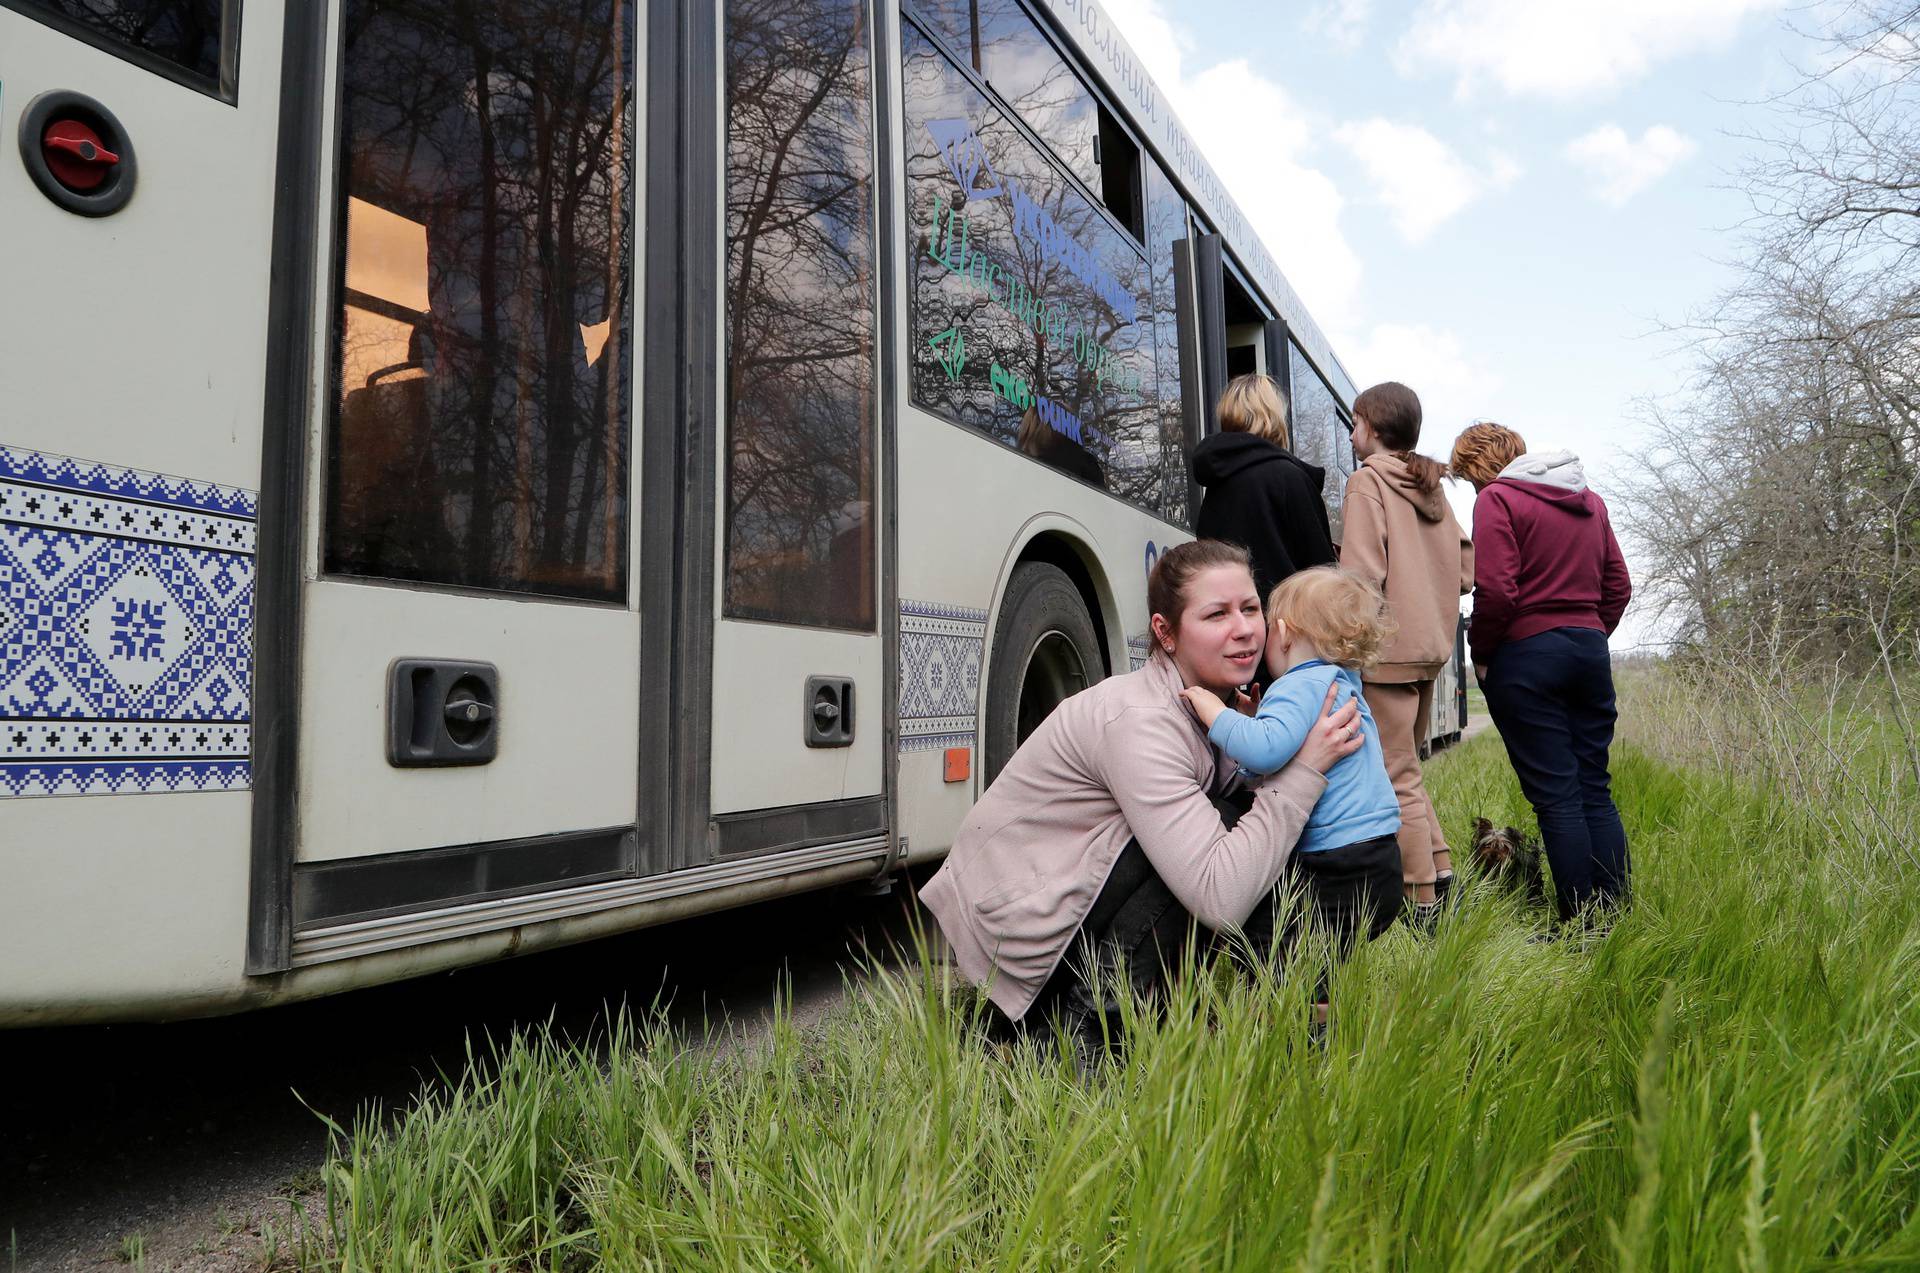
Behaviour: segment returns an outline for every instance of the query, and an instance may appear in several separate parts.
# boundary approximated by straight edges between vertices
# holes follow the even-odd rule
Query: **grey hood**
[[[1573,493],[1584,492],[1587,488],[1583,464],[1577,455],[1567,449],[1547,452],[1522,454],[1501,471],[1499,478],[1552,487]]]

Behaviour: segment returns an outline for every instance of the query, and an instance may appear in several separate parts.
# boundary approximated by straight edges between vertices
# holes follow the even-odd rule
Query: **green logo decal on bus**
[[[967,360],[964,334],[960,326],[956,325],[944,330],[929,339],[928,344],[933,348],[938,359],[949,380],[958,382]]]

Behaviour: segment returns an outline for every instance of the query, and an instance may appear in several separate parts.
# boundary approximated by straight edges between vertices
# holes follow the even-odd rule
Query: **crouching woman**
[[[1235,930],[1277,886],[1334,762],[1362,745],[1354,704],[1323,712],[1294,761],[1253,787],[1251,805],[1234,821],[1218,801],[1234,778],[1180,693],[1200,685],[1231,701],[1259,667],[1265,638],[1261,601],[1243,548],[1205,539],[1162,554],[1148,582],[1154,652],[1144,669],[1101,682],[1062,703],[1023,744],[968,815],[946,862],[920,893],[951,947],[956,964],[1012,1022],[1051,1012],[1083,1043],[1112,1031],[1115,1008],[1093,983],[1102,970],[1124,965],[1136,991],[1150,996],[1161,987],[1195,921],[1212,930]]]

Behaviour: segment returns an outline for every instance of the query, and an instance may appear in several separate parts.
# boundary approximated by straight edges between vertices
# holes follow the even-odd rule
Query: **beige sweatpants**
[[[1398,835],[1405,885],[1432,885],[1440,871],[1451,869],[1450,853],[1425,785],[1418,751],[1419,741],[1429,727],[1435,683],[1432,679],[1405,683],[1364,682],[1364,697],[1379,730],[1385,764],[1401,810],[1401,826]]]

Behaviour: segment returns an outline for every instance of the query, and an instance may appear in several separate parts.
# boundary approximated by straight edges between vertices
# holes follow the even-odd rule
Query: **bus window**
[[[1100,181],[1096,188],[1107,207],[1138,241],[1146,242],[1141,205],[1141,157],[1139,147],[1109,110],[1102,106],[1099,110],[1099,131],[1096,161],[1099,167]]]
[[[335,328],[339,396],[329,421],[325,564],[329,573],[615,601],[626,598],[631,84],[632,5],[626,0],[521,0],[471,4],[457,23],[434,0],[349,0],[343,11],[343,290]]]
[[[202,91],[232,100],[237,79],[237,40],[240,0],[78,0],[15,0],[11,5],[65,32]]]
[[[1187,209],[1175,186],[1156,161],[1145,162],[1144,169],[1148,241],[1150,250],[1152,323],[1154,335],[1155,388],[1163,485],[1160,507],[1165,517],[1179,524],[1187,524],[1190,483],[1188,468],[1191,444],[1182,407],[1182,353],[1175,267],[1174,244],[1188,236]]]
[[[980,0],[914,0],[914,9],[919,20],[977,73],[981,70],[979,41]]]
[[[979,47],[977,59],[980,72],[999,96],[1012,107],[1056,157],[1093,191],[1101,188],[1100,170],[1094,155],[1100,127],[1095,99],[1017,0],[971,0],[977,15]]]
[[[913,227],[911,385],[915,404],[980,432],[1165,516],[1168,454],[1161,433],[1148,272],[1139,250],[911,24],[902,33],[909,224]]]
[[[1264,327],[1266,316],[1233,271],[1228,268],[1223,281],[1226,345],[1226,372],[1229,380],[1242,375],[1266,372],[1264,352]]]
[[[1326,469],[1324,494],[1335,541],[1340,541],[1346,478],[1355,470],[1349,423],[1332,389],[1299,349],[1289,343],[1293,391],[1292,418],[1295,453],[1301,458]]]
[[[728,437],[725,612],[733,617],[851,629],[871,629],[875,623],[874,411],[875,252],[870,42],[863,0],[736,0],[726,5],[726,401]]]

